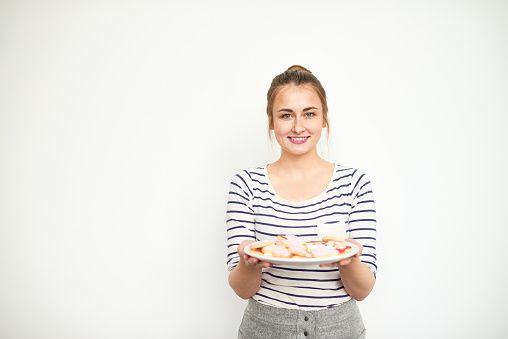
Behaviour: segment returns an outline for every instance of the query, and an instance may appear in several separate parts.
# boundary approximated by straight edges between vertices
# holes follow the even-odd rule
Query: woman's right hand
[[[262,261],[245,253],[244,247],[255,242],[254,240],[245,240],[238,246],[237,251],[240,257],[238,265],[230,272],[228,280],[230,285],[238,296],[244,299],[248,299],[257,293],[260,288],[262,280],[262,269],[271,266],[271,263],[266,261]]]
[[[247,255],[244,250],[246,246],[255,242],[254,240],[245,240],[238,246],[237,251],[241,259],[245,264],[245,265],[249,267],[253,267],[266,268],[271,266],[271,263],[267,261],[262,261],[257,258]]]

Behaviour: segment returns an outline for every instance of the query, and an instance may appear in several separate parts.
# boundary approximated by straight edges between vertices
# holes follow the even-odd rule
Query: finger
[[[255,265],[259,263],[259,260],[258,259],[253,257],[249,257],[249,260],[248,260],[250,264]]]
[[[260,263],[261,267],[263,268],[267,268],[271,266],[271,263],[264,261]]]
[[[339,263],[338,262],[334,262],[336,263],[324,264],[318,265],[321,267],[338,267],[339,265]]]
[[[351,260],[352,259],[344,259],[340,261],[339,260],[339,265],[342,266],[344,266],[350,264]]]

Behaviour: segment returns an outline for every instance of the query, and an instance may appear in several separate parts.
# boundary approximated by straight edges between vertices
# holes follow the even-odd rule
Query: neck
[[[328,163],[318,155],[317,151],[316,151],[301,155],[295,155],[283,152],[278,160],[273,164],[280,168],[283,168],[287,171],[295,171],[308,170],[312,168],[318,167]]]

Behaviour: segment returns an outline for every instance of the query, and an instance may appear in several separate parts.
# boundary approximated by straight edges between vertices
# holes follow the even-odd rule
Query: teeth
[[[306,137],[291,137],[291,139],[298,141],[302,141],[306,139]]]

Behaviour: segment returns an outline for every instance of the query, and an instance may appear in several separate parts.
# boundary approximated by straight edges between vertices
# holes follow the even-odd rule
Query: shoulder
[[[365,176],[366,175],[365,172],[360,169],[339,164],[335,164],[335,170],[337,173],[341,173],[345,175],[361,176]]]
[[[360,176],[364,175],[365,174],[361,171],[359,169],[343,165],[336,164],[335,167],[335,176],[339,178],[345,178],[343,179],[349,178],[349,179]]]
[[[335,182],[350,182],[356,186],[360,182],[364,183],[369,182],[370,184],[370,180],[366,174],[361,170],[357,168],[350,167],[342,165],[336,164],[335,169]]]
[[[236,173],[233,177],[233,181],[243,180],[244,181],[249,180],[247,181],[252,181],[253,179],[266,178],[266,166],[262,166],[258,167],[253,167],[241,170]]]
[[[266,166],[261,166],[257,167],[253,167],[241,170],[236,173],[233,177],[231,183],[238,185],[242,187],[251,187],[257,183],[263,184],[267,181],[266,170]]]

